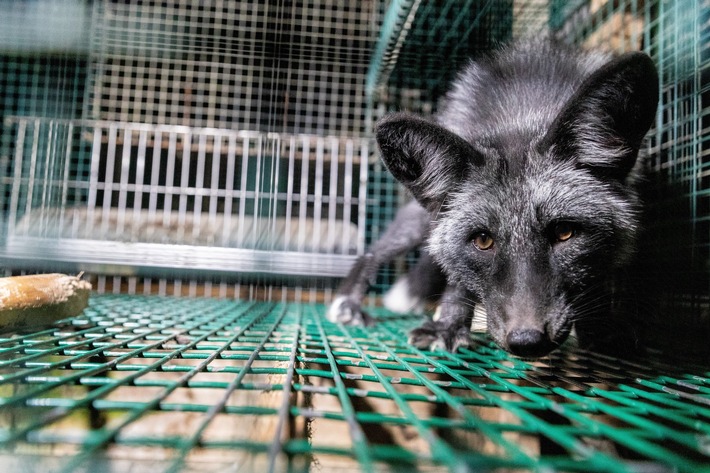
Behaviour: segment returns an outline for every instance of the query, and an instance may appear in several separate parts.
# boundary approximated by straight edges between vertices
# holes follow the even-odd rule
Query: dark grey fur
[[[436,122],[404,113],[389,114],[378,123],[376,135],[383,159],[391,173],[410,190],[417,202],[404,207],[380,241],[357,263],[342,285],[328,316],[333,320],[352,323],[371,323],[359,305],[380,264],[424,242],[431,258],[423,263],[429,274],[445,273],[449,284],[443,296],[441,317],[411,332],[411,342],[420,347],[440,346],[450,350],[468,344],[473,303],[484,304],[489,332],[498,345],[522,357],[542,356],[561,344],[575,326],[581,343],[598,346],[614,334],[612,304],[620,283],[618,276],[633,256],[639,227],[640,203],[634,188],[634,168],[642,141],[654,118],[658,96],[658,77],[651,59],[639,52],[615,57],[597,52],[582,52],[544,42],[521,43],[469,65],[459,76],[442,103]],[[495,240],[492,249],[482,250],[473,243],[483,232]],[[573,231],[571,238],[559,241],[563,229]],[[418,288],[420,296],[433,292]]]

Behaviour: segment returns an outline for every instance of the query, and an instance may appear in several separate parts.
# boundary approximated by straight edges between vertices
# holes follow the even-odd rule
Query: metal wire
[[[208,1],[198,4],[183,0],[169,3],[150,2],[128,5],[112,2],[93,2],[89,91],[84,117],[102,120],[256,130],[282,133],[336,135],[345,130],[353,137],[366,135],[367,124],[364,81],[370,54],[375,2],[295,2],[273,1],[253,3]]]
[[[7,207],[5,259],[72,262],[74,267],[96,272],[107,265],[128,268],[136,274],[164,269],[173,273],[226,272],[312,276],[343,276],[355,256],[365,251],[366,188],[370,141],[362,139],[275,134],[127,123],[17,118],[5,120],[15,131],[14,173],[0,179],[10,197]],[[93,147],[85,162],[73,162],[72,151],[90,138]]]
[[[710,461],[710,379],[706,367],[684,361],[681,366],[655,356],[633,360],[619,360],[569,348],[536,363],[511,358],[478,334],[474,347],[455,354],[420,351],[407,343],[406,332],[421,320],[375,311],[379,324],[367,330],[331,324],[323,317],[324,306],[196,299],[106,295],[93,297],[85,315],[36,333],[0,338],[0,441],[10,465],[41,466],[46,446],[75,452],[61,461],[63,471],[80,469],[92,462],[127,459],[141,465],[124,447],[146,447],[167,471],[178,471],[201,462],[224,464],[251,461],[279,470],[305,471],[316,461],[323,467],[347,464],[365,471],[404,464],[437,465],[456,471],[462,468],[545,468],[578,471],[626,471],[637,469],[707,472]],[[404,437],[382,434],[410,429],[429,446],[422,451]]]
[[[544,30],[567,42],[625,50],[645,49],[659,65],[662,89],[661,110],[649,143],[647,167],[681,188],[687,218],[674,210],[670,224],[691,223],[696,261],[708,261],[707,96],[708,1],[503,1],[391,2],[389,15],[383,2],[139,2],[95,1],[89,6],[66,0],[78,17],[53,23],[47,32],[87,25],[53,50],[42,35],[27,35],[24,2],[3,2],[5,26],[0,34],[0,83],[3,120],[0,150],[1,259],[6,274],[51,268],[90,269],[97,292],[83,315],[37,332],[0,335],[0,462],[10,470],[51,471],[126,470],[181,471],[240,467],[252,471],[299,471],[347,469],[366,471],[452,470],[623,471],[710,471],[710,374],[705,363],[679,357],[683,350],[631,360],[614,359],[569,347],[535,363],[512,358],[478,333],[472,348],[453,353],[420,351],[407,343],[406,333],[422,320],[371,309],[380,322],[373,329],[331,325],[322,315],[336,280],[388,223],[403,197],[375,154],[370,125],[380,114],[393,109],[430,113],[461,63],[503,41]],[[674,310],[660,334],[673,338],[682,313]],[[680,293],[680,305],[707,307],[707,299]],[[696,311],[689,325],[698,334],[707,329],[707,317]],[[380,289],[391,284],[393,271],[384,271],[376,285]],[[691,277],[706,282],[706,265]],[[192,296],[185,298],[147,296],[152,293]],[[31,18],[48,18],[38,8]]]

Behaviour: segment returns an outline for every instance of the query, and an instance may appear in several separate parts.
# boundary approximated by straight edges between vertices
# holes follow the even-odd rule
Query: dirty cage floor
[[[672,363],[657,356],[633,361],[624,361],[570,349],[533,363],[511,358],[482,335],[474,335],[476,344],[455,354],[421,351],[407,344],[406,332],[422,320],[415,316],[397,316],[375,309],[379,322],[375,328],[354,328],[332,324],[323,317],[325,306],[294,303],[272,303],[150,296],[96,295],[83,315],[32,334],[4,334],[0,340],[0,463],[18,471],[224,471],[393,471],[469,470],[660,471],[710,471],[710,372],[706,365]]]

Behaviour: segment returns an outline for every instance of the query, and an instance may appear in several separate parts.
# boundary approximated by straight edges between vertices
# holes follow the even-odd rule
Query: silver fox
[[[505,350],[522,357],[542,357],[562,344],[574,328],[582,345],[596,348],[618,335],[613,323],[615,294],[624,289],[621,275],[635,254],[642,206],[635,187],[640,146],[654,119],[659,95],[657,71],[649,56],[637,51],[616,56],[596,51],[582,51],[544,41],[515,44],[468,65],[455,80],[434,121],[403,112],[386,115],[376,126],[376,138],[385,166],[416,200],[400,209],[392,225],[356,263],[340,287],[327,315],[330,320],[352,324],[369,324],[374,321],[361,307],[363,297],[382,263],[421,245],[422,257],[412,271],[395,284],[394,290],[415,302],[442,291],[439,319],[429,320],[410,334],[411,343],[420,348],[443,348],[453,351],[469,344],[474,303],[485,307],[489,335]]]

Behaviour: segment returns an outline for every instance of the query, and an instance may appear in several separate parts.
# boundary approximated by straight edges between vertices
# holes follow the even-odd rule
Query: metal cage
[[[707,266],[710,248],[708,157],[710,3],[706,0],[451,0],[431,2],[404,0],[345,2],[318,0],[123,2],[111,0],[14,0],[0,3],[0,262],[6,275],[53,270],[85,273],[96,289],[84,314],[29,333],[0,333],[0,462],[11,471],[351,471],[710,471],[710,378],[706,350],[693,352],[686,340],[710,336]],[[405,257],[382,270],[368,302],[378,324],[370,329],[330,324],[323,315],[337,281],[380,233],[406,197],[380,164],[371,133],[373,122],[391,109],[430,114],[453,76],[467,60],[510,40],[541,33],[569,43],[621,51],[643,49],[657,62],[661,80],[660,112],[649,136],[645,162],[660,196],[651,206],[656,226],[688,235],[660,255],[672,262],[681,249],[691,254],[695,269],[666,276],[694,284],[667,291],[656,332],[681,348],[652,348],[644,358],[617,359],[568,346],[535,363],[509,356],[476,331],[473,347],[453,353],[418,350],[407,343],[407,331],[422,322],[419,315],[394,315],[378,307],[378,295],[411,260]],[[670,242],[659,237],[651,243],[663,251]]]

